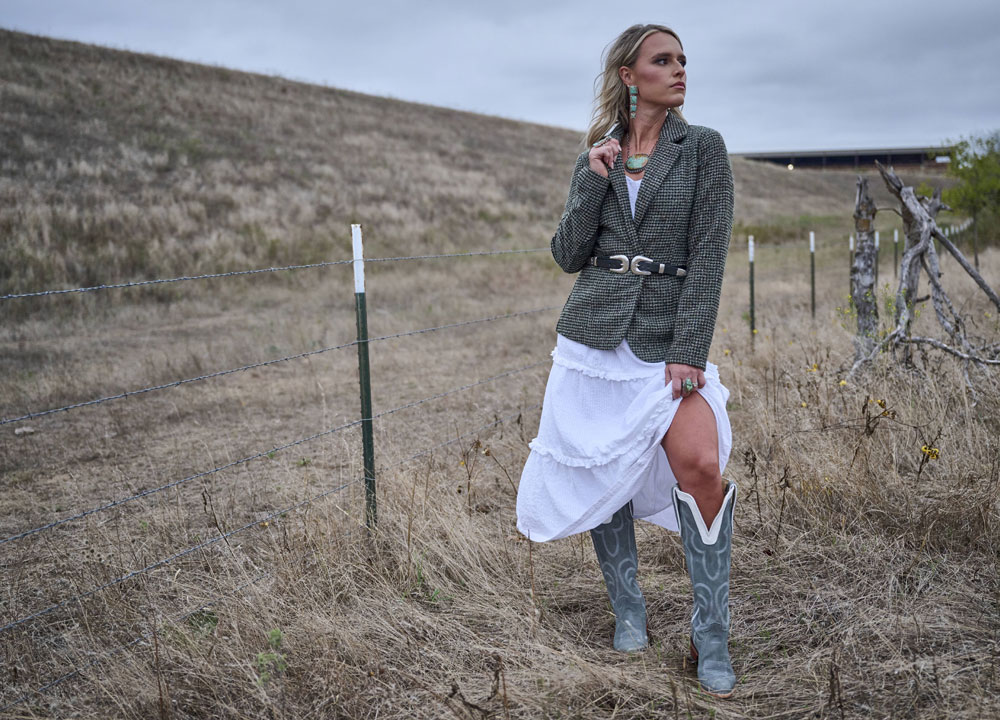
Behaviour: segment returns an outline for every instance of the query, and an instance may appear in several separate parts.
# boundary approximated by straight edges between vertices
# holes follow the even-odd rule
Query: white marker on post
[[[365,293],[365,285],[362,233],[360,224],[351,224],[352,235],[353,257],[353,264],[355,291],[357,293]]]

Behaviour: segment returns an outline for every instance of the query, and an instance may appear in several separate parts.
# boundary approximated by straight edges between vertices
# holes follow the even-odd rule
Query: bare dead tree
[[[955,307],[941,283],[940,262],[933,240],[937,239],[977,284],[1000,312],[1000,298],[938,227],[935,219],[939,210],[948,208],[942,203],[939,190],[930,198],[918,197],[911,186],[905,186],[893,170],[876,161],[876,165],[889,190],[900,201],[905,240],[895,301],[894,329],[879,342],[865,343],[866,352],[857,352],[851,375],[887,347],[906,364],[912,362],[910,351],[912,345],[923,344],[939,349],[964,361],[964,372],[967,385],[973,388],[969,375],[970,365],[984,369],[989,366],[1000,366],[1000,343],[970,336],[965,318]],[[929,299],[932,303],[936,317],[948,340],[912,335],[911,330],[916,305]],[[917,297],[921,268],[927,274],[931,294],[923,298]],[[855,211],[856,224],[861,232],[858,222],[862,191],[866,191],[859,178],[859,188]],[[852,293],[855,287],[854,276],[859,264],[856,259],[852,274]],[[861,313],[859,307],[859,336],[861,332]]]
[[[903,336],[909,337],[916,304],[930,299],[929,295],[922,298],[918,297],[920,273],[925,250],[936,254],[928,224],[914,220],[913,214],[909,212],[903,202],[900,214],[904,221],[904,250],[899,270],[900,281],[897,291],[894,320],[896,328],[901,328]],[[941,199],[941,191],[937,188],[931,198],[917,197],[927,216],[934,220],[944,205]],[[908,343],[903,343],[899,349],[904,365],[912,363],[912,346]],[[938,265],[936,256],[933,265]],[[940,277],[939,267],[936,276]]]
[[[851,271],[851,299],[857,313],[857,331],[855,337],[855,362],[871,355],[876,346],[878,327],[878,311],[875,287],[875,272],[876,252],[874,242],[873,224],[877,209],[870,195],[866,178],[858,175],[854,215],[857,243]]]

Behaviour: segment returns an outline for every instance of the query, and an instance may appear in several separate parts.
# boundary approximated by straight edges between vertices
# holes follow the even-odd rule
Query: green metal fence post
[[[362,233],[360,224],[352,224],[353,265],[354,273],[357,326],[357,336],[361,409],[361,420],[363,451],[363,461],[365,480],[365,520],[367,528],[372,529],[377,525],[377,511],[373,438],[373,428],[367,320]]]

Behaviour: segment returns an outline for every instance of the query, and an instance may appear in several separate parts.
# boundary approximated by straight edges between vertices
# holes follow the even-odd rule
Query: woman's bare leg
[[[694,392],[682,399],[678,411],[661,443],[681,490],[694,497],[706,525],[710,527],[722,504],[724,496],[722,480],[718,462],[718,436],[715,416],[707,402],[698,392]]]

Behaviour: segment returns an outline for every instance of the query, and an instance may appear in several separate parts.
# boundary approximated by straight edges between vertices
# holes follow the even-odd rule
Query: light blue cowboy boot
[[[630,502],[614,513],[610,521],[591,530],[591,535],[616,619],[614,642],[615,649],[624,652],[635,652],[648,647],[648,643],[645,602],[637,582],[637,555],[632,512]]]
[[[707,528],[694,497],[675,486],[673,490],[674,506],[693,590],[694,606],[691,623],[691,660],[697,663],[698,678],[702,688],[706,693],[722,698],[731,696],[736,682],[728,651],[728,638],[730,621],[729,602],[730,565],[736,485],[730,482],[726,487],[723,503],[712,524],[711,528]]]

